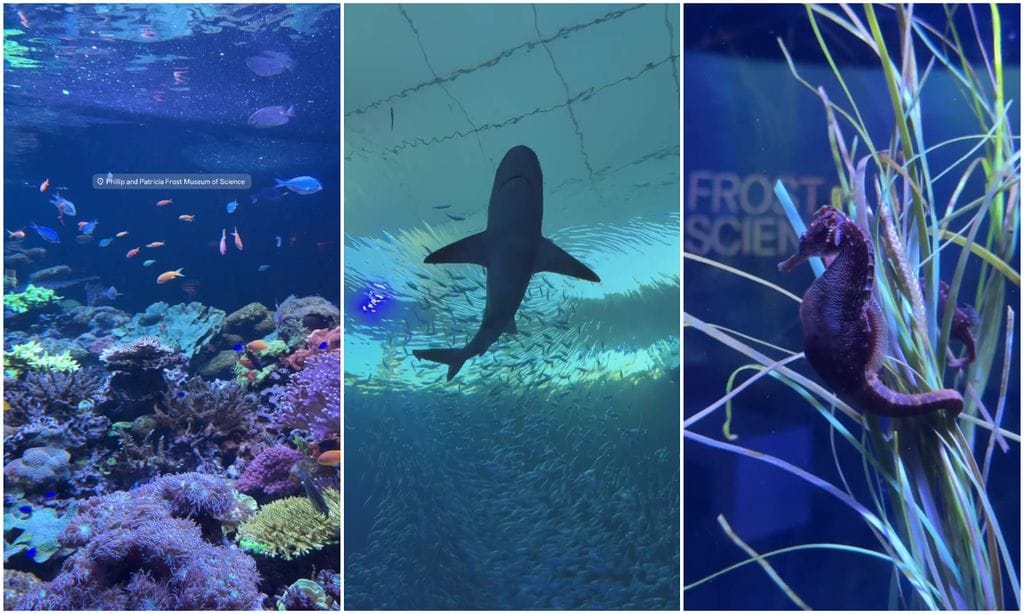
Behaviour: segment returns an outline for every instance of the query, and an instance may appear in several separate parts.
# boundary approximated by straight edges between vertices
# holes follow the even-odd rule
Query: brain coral
[[[5,476],[10,483],[22,486],[27,490],[33,489],[38,490],[68,480],[70,455],[66,450],[52,447],[34,447],[26,450],[21,457],[12,461],[5,466],[4,471]]]
[[[239,526],[236,537],[243,549],[272,557],[291,559],[340,541],[340,492],[335,489],[327,489],[323,494],[329,510],[329,516],[322,515],[307,498],[291,497],[272,502],[263,507],[251,518]]]

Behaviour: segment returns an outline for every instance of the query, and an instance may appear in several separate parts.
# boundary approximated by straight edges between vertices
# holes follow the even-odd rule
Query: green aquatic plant
[[[921,21],[909,6],[886,6],[897,15],[900,53],[894,56],[882,34],[874,6],[865,5],[862,17],[850,7],[808,6],[807,13],[821,49],[846,98],[844,106],[831,101],[825,90],[803,80],[780,39],[779,45],[794,76],[823,102],[839,182],[831,201],[869,232],[876,256],[874,295],[888,324],[889,336],[883,368],[890,385],[904,392],[941,389],[952,357],[949,346],[950,330],[968,265],[977,273],[977,288],[969,299],[979,315],[976,359],[956,376],[953,386],[964,394],[964,410],[955,420],[942,413],[885,421],[870,413],[860,414],[828,390],[790,368],[804,356],[684,313],[684,325],[753,360],[731,374],[725,396],[684,421],[685,439],[773,465],[835,497],[861,517],[878,540],[879,550],[836,544],[806,544],[762,554],[749,547],[721,515],[718,520],[728,537],[750,556],[745,561],[683,587],[690,590],[742,565],[758,563],[798,607],[809,607],[771,566],[770,559],[785,552],[832,549],[884,560],[891,564],[890,606],[917,609],[993,609],[1020,608],[1020,584],[1014,554],[1008,548],[986,487],[996,446],[1006,453],[1021,437],[1001,427],[1014,355],[1015,312],[1006,299],[1006,284],[1021,285],[1015,269],[1020,218],[1020,150],[1008,119],[1011,106],[1006,99],[999,8],[992,4],[992,40],[985,41],[975,25],[973,45],[983,50],[984,67],[970,64],[954,15],[966,10],[976,25],[972,7],[946,8],[946,24],[940,29]],[[730,414],[731,401],[746,388],[767,375],[792,389],[829,424],[840,483],[833,483],[783,459],[691,431],[695,423],[725,408],[724,440],[736,441]],[[887,143],[875,143],[821,30],[819,20],[830,21],[868,47],[879,59],[895,121]],[[926,143],[921,122],[922,87],[929,74],[940,66],[951,75],[979,126],[978,133],[939,143]],[[843,441],[859,454],[869,497],[855,495],[835,448]],[[799,303],[800,299],[769,281],[706,258],[684,253],[684,257],[766,286]],[[953,144],[970,143],[969,151],[946,169],[930,166],[935,151]],[[943,257],[957,262],[945,309],[939,310],[939,265]],[[775,190],[797,235],[803,233],[803,223],[781,182]],[[942,197],[934,192],[939,177],[952,173],[960,174],[953,193]],[[982,394],[995,377],[999,391],[995,405],[983,403]],[[734,388],[739,375],[747,370],[756,374]],[[928,50],[924,69],[915,48]],[[851,127],[857,136],[850,142],[843,135]],[[867,182],[869,168],[877,174],[874,182]],[[998,355],[1003,370],[992,372]],[[1008,593],[1017,605],[1005,604]],[[975,182],[984,186],[971,194]],[[859,143],[867,152],[857,156]]]
[[[3,298],[4,307],[16,313],[24,313],[35,307],[47,304],[53,302],[59,302],[64,298],[59,296],[50,288],[39,287],[29,284],[23,292],[5,294]]]
[[[47,354],[40,343],[33,340],[26,343],[13,346],[10,352],[5,351],[3,355],[3,364],[5,372],[14,377],[19,377],[24,371],[51,371],[72,372],[77,371],[80,367],[79,363],[71,356],[70,352],[66,351],[59,354]]]

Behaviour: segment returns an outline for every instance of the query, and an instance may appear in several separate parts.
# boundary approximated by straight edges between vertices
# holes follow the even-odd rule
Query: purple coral
[[[292,375],[280,400],[279,412],[274,417],[276,427],[307,429],[316,439],[326,439],[339,431],[341,384],[340,378],[341,368],[339,351],[329,351],[308,359],[304,369]]]
[[[138,610],[228,610],[261,609],[264,597],[258,589],[260,579],[254,560],[235,547],[216,545],[204,539],[203,533],[193,520],[173,517],[176,512],[186,509],[210,512],[221,506],[223,492],[231,490],[223,481],[211,476],[183,475],[166,476],[134,491],[114,493],[85,500],[60,537],[61,545],[79,548],[65,563],[61,573],[53,580],[27,592],[14,609],[96,610],[101,609]],[[211,495],[202,501],[184,493],[181,481],[197,483]]]
[[[290,472],[294,464],[304,458],[301,453],[285,446],[278,445],[267,449],[261,453],[245,468],[236,485],[237,489],[242,492],[261,492],[269,497],[276,497],[289,494],[297,490],[300,484],[296,477]]]
[[[21,458],[13,460],[4,467],[4,474],[7,480],[13,484],[23,486],[26,490],[30,489],[39,490],[55,484],[59,485],[69,477],[68,468],[70,456],[66,450],[50,447],[34,447],[26,450]]]

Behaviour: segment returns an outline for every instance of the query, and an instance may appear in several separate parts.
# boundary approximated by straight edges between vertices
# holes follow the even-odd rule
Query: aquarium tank
[[[684,286],[683,603],[685,609],[1018,610],[1020,595],[1020,8],[1017,4],[927,5],[685,6],[683,232]]]
[[[331,5],[213,4],[4,4],[3,125],[4,609],[14,610],[340,610],[340,75],[340,7]]]
[[[679,7],[675,5],[351,5],[344,7],[344,340],[345,606],[351,609],[622,609],[675,610],[679,608]]]

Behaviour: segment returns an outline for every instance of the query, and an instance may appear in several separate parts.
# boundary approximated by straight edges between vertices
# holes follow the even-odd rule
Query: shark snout
[[[519,145],[510,149],[503,158],[496,172],[495,183],[499,186],[515,178],[521,178],[534,185],[540,186],[542,182],[542,175],[538,157],[532,149],[524,145]]]

